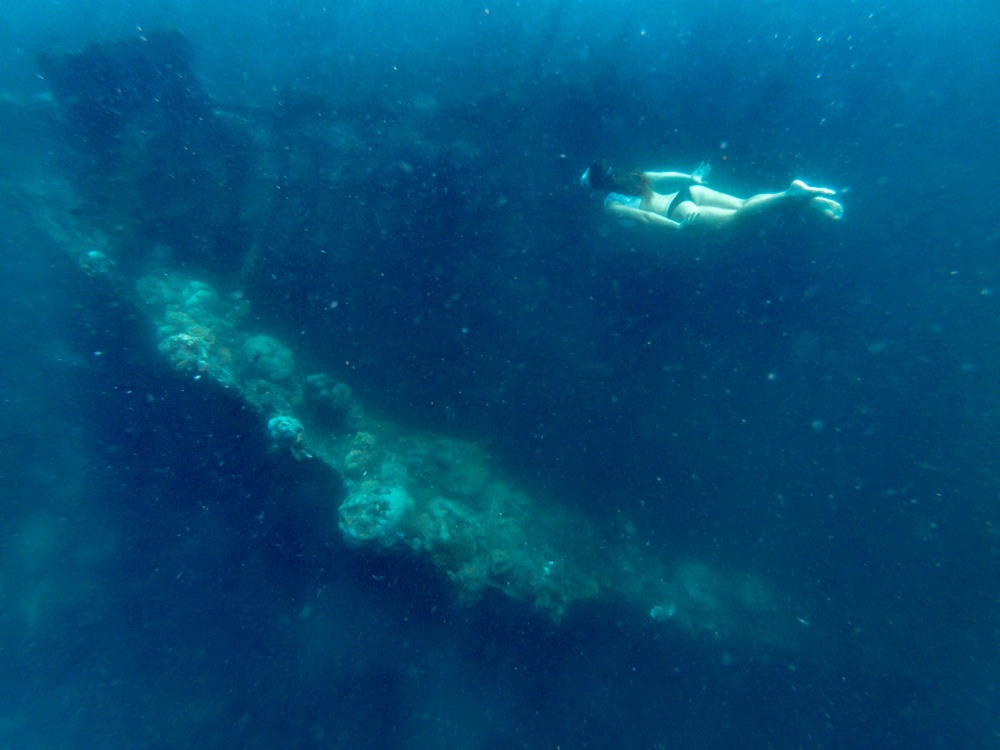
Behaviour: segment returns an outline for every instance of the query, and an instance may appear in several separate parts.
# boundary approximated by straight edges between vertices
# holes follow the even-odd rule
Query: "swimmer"
[[[744,199],[710,189],[702,184],[708,168],[704,165],[691,174],[676,172],[629,172],[621,175],[605,162],[595,162],[582,174],[581,183],[586,188],[609,192],[604,201],[605,211],[616,217],[676,230],[689,226],[716,228],[790,204],[806,205],[835,221],[843,218],[843,206],[831,198],[836,193],[833,189],[811,186],[800,180],[794,180],[786,190],[776,193],[760,194]]]

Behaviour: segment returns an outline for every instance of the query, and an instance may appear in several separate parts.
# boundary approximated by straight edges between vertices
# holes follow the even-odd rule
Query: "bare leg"
[[[721,227],[733,221],[739,213],[738,209],[721,208],[712,206],[700,206],[688,200],[679,204],[672,215],[679,221],[683,222],[688,221],[692,227],[703,227],[716,228]]]
[[[794,180],[785,193],[791,196],[830,196],[835,195],[835,191],[829,188],[815,187],[810,186],[801,180]]]
[[[808,204],[828,217],[835,220],[843,219],[843,205],[829,197],[835,195],[835,191],[827,188],[812,187],[800,180],[795,180],[785,192],[791,197],[809,197]]]
[[[843,206],[837,201],[824,197],[813,197],[809,202],[809,205],[822,213],[826,216],[834,220],[839,220],[843,218],[844,210]]]
[[[813,187],[800,180],[794,180],[787,190],[777,193],[759,194],[746,199],[742,199],[701,186],[691,186],[691,195],[695,202],[683,202],[676,209],[677,218],[683,221],[687,219],[693,222],[710,226],[721,226],[732,221],[759,214],[796,200],[810,205],[832,219],[840,219],[843,215],[843,206],[829,197],[836,192],[827,188]]]
[[[721,208],[733,210],[739,210],[746,203],[745,199],[740,198],[700,185],[692,185],[690,189],[691,196],[697,205],[703,207],[708,207]]]
[[[759,194],[746,199],[739,198],[695,185],[691,190],[691,196],[695,200],[681,202],[671,216],[680,221],[689,221],[692,226],[719,227],[739,219],[765,212],[769,209],[786,202],[788,197],[785,192],[770,194]]]

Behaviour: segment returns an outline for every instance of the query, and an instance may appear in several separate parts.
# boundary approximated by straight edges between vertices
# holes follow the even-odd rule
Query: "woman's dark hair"
[[[645,195],[652,187],[648,178],[642,172],[631,172],[624,174],[620,174],[614,171],[610,164],[602,160],[593,163],[585,173],[587,185],[596,190],[607,190],[630,195]]]

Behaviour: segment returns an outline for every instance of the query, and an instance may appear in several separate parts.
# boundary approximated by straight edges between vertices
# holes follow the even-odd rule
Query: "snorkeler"
[[[582,174],[581,183],[585,188],[609,191],[604,201],[605,211],[617,217],[673,229],[691,226],[719,228],[738,220],[797,202],[815,209],[831,219],[838,220],[843,217],[843,206],[831,198],[835,191],[828,188],[813,187],[800,180],[795,180],[783,192],[762,194],[743,199],[710,189],[702,184],[709,167],[706,163],[690,174],[675,172],[631,172],[620,174],[605,162],[595,162]]]

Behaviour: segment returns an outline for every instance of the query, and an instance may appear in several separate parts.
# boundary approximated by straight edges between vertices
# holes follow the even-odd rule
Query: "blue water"
[[[407,3],[388,0],[338,3],[21,3],[3,10],[0,31],[3,416],[0,432],[0,744],[6,748],[983,748],[1000,746],[1000,441],[1000,286],[996,128],[999,7],[987,1],[948,6],[923,2],[622,4],[575,0]],[[275,457],[241,403],[168,370],[136,308],[78,272],[29,207],[67,184],[79,193],[78,221],[131,239],[122,268],[138,275],[157,258],[221,284],[239,274],[255,318],[321,364],[335,361],[367,407],[413,429],[438,430],[480,443],[525,485],[557,498],[614,538],[627,517],[653,557],[755,574],[772,583],[799,618],[795,648],[740,643],[653,626],[644,613],[615,600],[581,604],[557,624],[498,593],[466,602],[443,575],[413,557],[344,548],[324,503],[329,477]],[[84,127],[55,102],[41,60],[170,31],[187,41],[196,92],[226,125],[207,130],[181,105],[152,110],[198,140],[121,153],[112,131]],[[611,222],[577,179],[595,157],[629,168],[690,170],[709,160],[712,186],[742,195],[780,189],[796,176],[838,189],[847,211],[841,224],[796,217],[724,238],[674,239]],[[240,268],[249,245],[261,248],[253,269]]]

